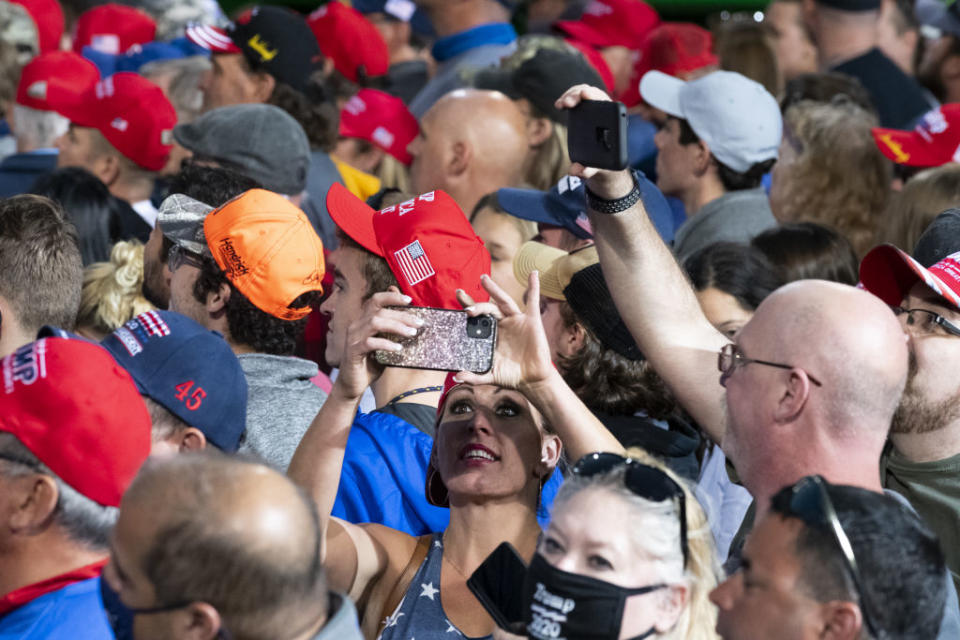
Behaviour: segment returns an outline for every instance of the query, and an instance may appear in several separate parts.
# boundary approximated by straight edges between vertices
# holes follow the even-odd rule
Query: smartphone
[[[627,138],[627,114],[625,104],[618,102],[585,100],[569,111],[568,130],[568,150],[571,161],[590,167],[611,170],[623,170],[628,164]]]
[[[467,586],[484,607],[500,628],[516,633],[514,625],[524,621],[523,592],[526,570],[526,565],[513,547],[507,542],[502,542],[474,572],[467,581]]]
[[[465,311],[420,307],[398,307],[391,308],[416,315],[425,321],[414,337],[385,334],[381,336],[401,344],[402,349],[396,352],[380,350],[374,352],[375,360],[381,364],[390,366],[448,371],[469,371],[483,374],[492,368],[497,329],[496,319],[488,315],[469,317]]]

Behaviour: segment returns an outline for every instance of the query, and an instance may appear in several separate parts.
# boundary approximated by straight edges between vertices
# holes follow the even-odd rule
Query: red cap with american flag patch
[[[913,131],[908,131],[880,128],[873,128],[871,132],[880,151],[894,163],[918,167],[936,167],[949,163],[960,163],[960,104],[945,104],[925,114]]]
[[[490,273],[490,255],[456,202],[447,193],[437,190],[380,211],[373,216],[373,227],[381,252],[398,281],[402,291],[413,299],[412,304],[418,306],[452,309],[462,308],[456,298],[456,289],[463,289],[476,301],[486,301],[490,297],[480,285],[481,275]]]

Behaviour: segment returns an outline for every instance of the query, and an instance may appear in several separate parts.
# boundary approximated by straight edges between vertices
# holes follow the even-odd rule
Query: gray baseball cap
[[[215,208],[182,194],[173,194],[164,199],[159,208],[157,221],[157,225],[165,236],[174,243],[195,254],[203,254],[210,255],[204,233],[204,223],[206,216]]]
[[[301,125],[285,111],[273,105],[261,104],[242,104],[213,109],[190,123],[176,126],[172,132],[176,141],[200,159],[213,161],[257,181],[267,189],[285,195],[297,195],[305,189],[310,157],[309,141]]]

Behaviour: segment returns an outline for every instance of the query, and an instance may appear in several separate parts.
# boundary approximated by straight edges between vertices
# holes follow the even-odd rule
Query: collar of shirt
[[[497,44],[504,45],[515,41],[517,37],[514,27],[508,23],[491,23],[472,28],[437,40],[432,48],[432,55],[439,62],[443,62],[457,56],[466,51],[485,45]]]
[[[0,598],[0,618],[11,611],[42,596],[70,585],[79,582],[99,576],[107,560],[100,561],[45,580],[22,587],[7,594]]]

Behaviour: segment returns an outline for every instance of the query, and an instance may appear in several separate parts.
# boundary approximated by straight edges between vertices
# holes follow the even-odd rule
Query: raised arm
[[[490,314],[498,318],[498,339],[493,368],[490,372],[480,375],[464,372],[457,373],[458,380],[474,384],[490,384],[517,389],[533,404],[560,437],[569,459],[576,460],[586,454],[598,451],[623,452],[623,447],[573,392],[553,365],[537,302],[526,305],[526,310],[521,310],[514,300],[488,276],[482,276],[482,286],[490,294],[491,302],[476,304],[461,292],[460,298],[467,306],[469,315]],[[539,275],[534,271],[529,279],[528,298],[532,301],[539,300]]]
[[[728,340],[711,325],[702,312],[692,287],[668,247],[664,244],[647,214],[642,199],[623,213],[610,215],[590,210],[589,214],[604,276],[619,312],[641,350],[670,388],[679,402],[718,444],[725,430],[724,390],[719,383],[717,352]],[[599,198],[614,200],[628,195],[635,186],[631,171],[605,171],[574,164],[570,173],[585,179],[587,188]],[[557,102],[558,108],[572,108],[582,100],[610,100],[602,90],[579,84],[567,91]]]

